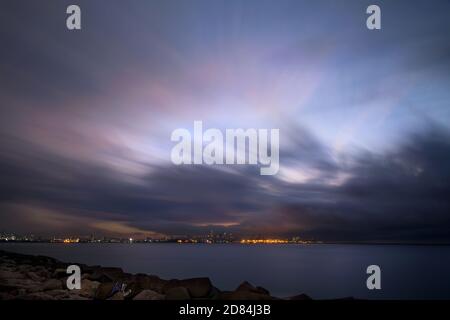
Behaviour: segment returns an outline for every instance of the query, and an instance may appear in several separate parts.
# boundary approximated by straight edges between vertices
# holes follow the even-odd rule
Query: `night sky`
[[[210,230],[231,232],[242,235],[289,236],[342,241],[450,242],[450,1],[270,1],[260,0],[118,1],[35,1],[1,0],[0,5],[0,231],[46,235],[99,235],[135,237],[183,234],[205,234]],[[206,128],[280,128],[280,172],[275,176],[261,176],[257,166],[175,166],[170,160],[172,130],[179,128],[192,129],[194,120],[202,120]],[[82,31],[69,31],[66,27],[66,6],[77,3],[82,9]],[[366,29],[366,6],[377,3],[382,9],[382,29],[373,31]]]

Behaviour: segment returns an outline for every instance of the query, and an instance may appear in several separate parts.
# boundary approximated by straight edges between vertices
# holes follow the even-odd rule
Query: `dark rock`
[[[62,283],[60,280],[56,279],[49,279],[42,285],[42,289],[45,291],[47,290],[51,290],[62,289],[63,288]]]
[[[301,294],[287,298],[290,300],[312,300],[312,298],[307,295],[302,293],[303,294]]]
[[[212,285],[210,279],[205,277],[206,278],[194,278],[182,280],[180,282],[180,286],[184,287],[188,290],[191,297],[194,298],[200,298],[208,296],[212,288]]]
[[[62,300],[89,300],[89,298],[83,297],[78,295],[74,293],[72,293],[67,297],[62,298]]]
[[[47,294],[51,296],[56,299],[61,299],[67,297],[69,297],[70,293],[68,290],[56,289],[54,290],[46,291],[45,294]]]
[[[59,261],[55,259],[50,257],[44,256],[36,256],[36,264],[51,266],[57,264],[58,262]]]
[[[358,300],[351,296],[348,297],[339,298],[337,299],[332,299],[335,301],[347,301]]]
[[[100,284],[100,283],[96,281],[92,281],[87,279],[83,279],[82,281],[81,279],[81,289],[77,290],[72,290],[72,292],[76,293],[80,296],[90,298],[94,298],[96,294],[96,292]]]
[[[89,279],[103,283],[116,281],[124,278],[125,276],[122,269],[121,268],[107,267],[102,267],[94,270],[94,271],[89,277]]]
[[[61,300],[105,299],[118,300],[130,299],[139,300],[159,300],[163,299],[172,300],[203,299],[246,300],[261,300],[278,299],[271,296],[269,291],[262,287],[256,287],[248,282],[243,282],[233,292],[222,292],[213,286],[209,278],[196,278],[180,280],[176,279],[165,280],[153,275],[138,274],[132,275],[124,272],[119,268],[111,268],[78,264],[82,271],[82,288],[78,290],[65,290],[65,280],[68,276],[66,272],[68,263],[64,263],[52,258],[41,256],[32,256],[6,252],[0,250],[0,300],[15,299],[46,300],[56,299]],[[311,298],[303,293],[286,299],[293,300],[310,300]],[[352,297],[340,300],[348,300]]]
[[[262,287],[255,287],[248,282],[246,281],[245,281],[239,285],[236,289],[235,291],[237,292],[240,291],[245,292],[249,292],[266,295],[270,295],[269,291]]]
[[[39,287],[39,291],[43,290],[41,284],[29,279],[16,279],[12,278],[14,279],[3,279],[0,283],[0,287],[1,291],[5,291],[6,292],[11,291],[17,289],[24,289],[29,290],[30,288]]]
[[[245,281],[243,281],[235,290],[236,291],[254,291],[257,289],[254,287],[249,282]]]
[[[42,267],[35,269],[36,276],[37,275],[42,278],[48,278],[52,275],[51,274],[46,268]]]
[[[111,282],[107,283],[100,283],[100,284],[97,289],[95,295],[95,299],[105,300],[111,296],[113,292],[112,291],[114,286],[115,285]]]
[[[260,293],[268,295],[270,295],[270,292],[266,289],[262,287],[258,286],[257,285],[256,290],[259,294]]]
[[[175,287],[170,289],[169,289],[166,294],[166,300],[188,300],[191,298],[187,289],[183,287]]]
[[[54,278],[60,279],[63,278],[67,276],[67,269],[62,268],[58,268],[57,270],[56,268],[52,275],[53,279]]]
[[[0,301],[3,300],[10,300],[15,299],[15,296],[11,294],[4,292],[0,292]]]
[[[83,274],[91,274],[95,272],[96,270],[101,269],[101,266],[95,265],[96,266],[79,265],[81,270]]]
[[[165,298],[165,296],[155,291],[147,289],[142,291],[133,298],[133,300],[164,300]]]
[[[15,290],[17,291],[16,295],[23,295],[27,294],[27,290],[25,289],[17,289],[19,290]]]
[[[1,270],[0,273],[0,279],[8,279],[6,280],[13,279],[24,279],[25,277],[22,273],[18,272],[16,272],[5,270]]]
[[[21,300],[55,300],[52,296],[42,292],[34,292],[36,293],[32,293],[22,296],[18,296],[17,298]]]
[[[22,264],[24,265],[19,265],[18,267],[18,271],[20,271],[22,273],[28,273],[26,272],[32,271],[33,267],[31,265],[27,264]]]
[[[124,295],[123,293],[119,291],[120,292],[116,292],[112,297],[108,298],[108,300],[124,300]]]
[[[207,297],[206,297],[207,299],[216,300],[220,299],[221,291],[217,288],[213,286],[212,287]]]
[[[167,294],[167,290],[168,291],[173,288],[181,287],[181,281],[177,279],[173,279],[166,281],[162,289],[162,293],[165,294]]]
[[[42,277],[38,276],[35,272],[28,272],[27,274],[28,278],[29,278],[34,281],[41,282],[43,280]]]
[[[138,274],[134,276],[134,281],[136,281],[140,287],[141,289],[146,290],[146,289],[155,291],[159,293],[163,293],[163,290],[164,286],[169,282],[166,280],[161,279],[157,276],[153,275],[150,275]]]

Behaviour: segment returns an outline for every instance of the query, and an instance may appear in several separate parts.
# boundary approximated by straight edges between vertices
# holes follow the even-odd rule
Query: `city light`
[[[285,244],[290,242],[289,240],[283,239],[243,239],[239,242],[242,244]]]
[[[249,245],[254,244],[305,244],[322,243],[321,241],[315,240],[308,240],[298,236],[290,238],[265,238],[262,236],[257,236],[253,237],[249,236],[245,237],[236,236],[231,233],[210,231],[206,234],[200,235],[173,235],[157,238],[134,238],[129,236],[121,238],[117,237],[95,237],[93,234],[84,236],[80,235],[44,237],[32,234],[28,235],[20,235],[12,233],[0,233],[0,242],[39,242],[72,244],[73,243],[125,243],[129,244],[142,243],[168,243],[191,244],[245,244]]]
[[[75,239],[69,238],[67,238],[63,240],[63,243],[67,243],[65,244],[72,243],[79,243],[79,238],[73,238]]]

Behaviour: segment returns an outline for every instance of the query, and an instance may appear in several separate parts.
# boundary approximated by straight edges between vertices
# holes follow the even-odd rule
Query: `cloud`
[[[113,234],[122,236],[126,236],[141,237],[139,238],[145,237],[160,238],[165,235],[158,233],[145,230],[134,227],[128,226],[126,220],[125,222],[107,221],[101,221],[99,222],[94,222],[91,226],[94,230],[102,232],[106,234]]]
[[[52,234],[56,232],[98,232],[150,234],[203,233],[211,228],[245,234],[298,235],[326,240],[449,241],[449,133],[432,122],[438,121],[448,127],[448,101],[449,33],[448,2],[441,1],[432,7],[424,3],[386,2],[382,7],[392,13],[383,17],[383,28],[391,32],[371,33],[365,28],[365,7],[358,0],[341,6],[329,0],[306,5],[298,1],[267,2],[255,15],[253,4],[237,1],[225,6],[217,2],[201,1],[194,5],[138,1],[124,9],[121,3],[110,3],[105,16],[103,4],[80,0],[85,26],[80,33],[70,33],[64,28],[65,4],[1,2],[0,14],[0,41],[5,50],[0,50],[0,188],[1,224],[3,228]],[[273,177],[260,177],[256,167],[222,166],[175,166],[168,162],[170,151],[170,133],[174,128],[190,126],[197,119],[217,128],[280,128],[280,173]],[[423,14],[433,16],[432,21],[422,20]],[[414,113],[406,105],[420,106]]]
[[[410,136],[397,148],[381,154],[363,150],[335,158],[327,147],[306,129],[291,127],[290,136],[294,138],[284,146],[281,165],[287,165],[293,170],[316,170],[319,174],[309,179],[299,181],[259,175],[255,166],[177,166],[169,164],[148,167],[147,173],[130,179],[122,172],[93,163],[59,157],[52,153],[36,152],[18,160],[20,153],[32,150],[32,146],[15,144],[16,156],[11,153],[0,157],[2,180],[0,184],[0,198],[3,206],[20,205],[14,207],[14,212],[25,211],[20,215],[3,213],[2,221],[5,226],[20,226],[21,230],[30,229],[48,233],[65,230],[83,232],[87,231],[116,234],[153,235],[159,234],[202,233],[210,228],[244,234],[266,234],[282,236],[298,235],[314,239],[349,241],[449,241],[450,216],[450,138],[448,131],[434,126]],[[328,183],[342,175],[347,176],[338,183]],[[29,214],[31,208],[36,208],[33,215]]]

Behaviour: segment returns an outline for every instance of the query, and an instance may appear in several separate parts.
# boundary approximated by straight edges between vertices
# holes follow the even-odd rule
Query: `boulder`
[[[100,283],[100,282],[88,280],[89,279],[84,279],[82,280],[81,281],[81,289],[79,290],[72,290],[72,291],[80,296],[90,298],[94,298],[98,287],[99,287]]]
[[[57,264],[59,261],[53,258],[45,256],[44,256],[39,255],[35,257],[37,263],[36,264],[51,266]]]
[[[137,294],[133,299],[134,300],[164,300],[165,296],[157,292],[152,290],[146,289]]]
[[[332,300],[334,301],[347,301],[358,300],[356,299],[352,296],[347,296],[349,297],[345,297],[334,299]]]
[[[89,300],[88,298],[80,296],[76,294],[70,294],[70,295],[61,299],[62,300]]]
[[[52,296],[47,294],[43,292],[36,292],[34,293],[30,293],[26,295],[22,296],[18,296],[17,298],[23,300],[55,300]]]
[[[37,275],[42,278],[50,278],[51,274],[46,268],[42,267],[40,268],[39,269],[35,271],[36,275]]]
[[[18,289],[17,291],[17,295],[23,295],[27,294],[27,290],[25,289]]]
[[[151,275],[138,274],[133,277],[133,279],[138,285],[142,290],[146,290],[146,289],[155,291],[160,293],[164,292],[163,291],[164,286],[169,282],[166,280],[161,279],[157,276],[153,275]]]
[[[180,286],[185,287],[188,291],[191,297],[194,298],[198,298],[207,297],[212,289],[212,285],[210,279],[205,277],[206,278],[194,278],[182,280],[180,282]]]
[[[89,279],[103,283],[116,281],[124,278],[125,276],[122,269],[121,268],[107,267],[99,267],[101,268],[96,268],[93,273],[89,276]]]
[[[255,287],[248,282],[247,281],[243,281],[235,290],[236,291],[255,291],[256,289]]]
[[[107,299],[109,300],[124,300],[124,294],[120,291],[118,292],[117,292],[111,297]]]
[[[39,292],[43,291],[43,289],[42,284],[40,284],[36,283],[35,285],[27,287],[26,291],[29,293]]]
[[[43,278],[39,276],[34,272],[33,273],[32,271],[27,273],[27,277],[34,281],[39,282],[43,281]]]
[[[213,286],[212,286],[210,291],[205,299],[216,300],[220,299],[221,291],[217,288]]]
[[[166,292],[166,300],[188,300],[191,298],[187,289],[183,287],[175,287],[170,289]]]
[[[171,289],[174,288],[181,287],[181,281],[177,279],[173,279],[166,281],[162,289],[162,293],[165,294]]]
[[[101,268],[101,266],[97,265],[93,266],[89,266],[82,264],[84,265],[79,265],[81,270],[83,274],[91,274],[95,272],[96,270]]]
[[[4,292],[0,292],[0,301],[5,300],[10,300],[15,299],[15,296],[11,294]]]
[[[55,290],[51,290],[44,292],[47,294],[51,296],[56,299],[60,299],[71,296],[70,295],[70,293],[68,290],[56,289]]]
[[[42,289],[45,291],[50,290],[62,289],[63,288],[62,283],[60,280],[56,279],[49,279],[42,285]]]
[[[246,281],[245,281],[239,285],[236,289],[235,291],[237,292],[240,291],[245,292],[249,292],[266,295],[270,295],[270,292],[264,288],[262,287],[255,287],[248,282]]]
[[[41,287],[41,284],[30,279],[1,279],[0,286],[0,291],[4,291],[6,292],[17,289],[24,289],[29,290],[29,289],[37,286]]]
[[[112,290],[114,286],[115,285],[111,282],[107,283],[100,283],[95,293],[94,298],[97,299],[104,300],[108,298],[112,295]]]
[[[53,278],[59,278],[57,279],[63,278],[67,276],[67,269],[59,268],[57,270],[56,268],[52,275]]]
[[[0,279],[8,279],[6,280],[13,279],[24,279],[25,277],[22,273],[18,272],[16,272],[5,270],[1,270],[0,273]]]
[[[27,264],[23,264],[18,266],[18,270],[23,273],[26,273],[33,270],[33,267],[31,265]]]
[[[257,286],[256,288],[256,292],[268,295],[270,295],[270,292],[266,289],[260,286]]]
[[[302,294],[296,295],[288,298],[288,300],[312,300],[312,298],[307,295],[303,293]]]
[[[12,266],[12,265],[16,265],[16,262],[14,260],[4,257],[2,257],[2,264]]]

